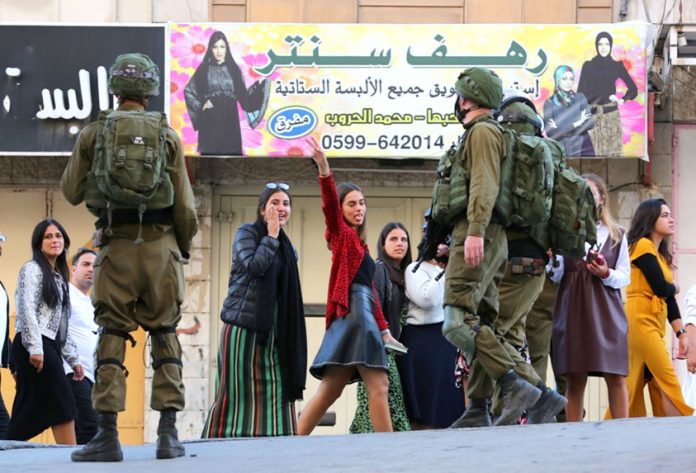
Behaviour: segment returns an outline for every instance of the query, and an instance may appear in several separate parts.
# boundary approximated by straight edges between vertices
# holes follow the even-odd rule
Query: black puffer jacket
[[[233,260],[228,287],[228,294],[224,302],[221,312],[221,318],[224,322],[254,330],[258,330],[260,321],[257,316],[257,299],[258,283],[261,278],[274,262],[279,246],[279,241],[267,235],[262,235],[254,224],[247,223],[238,228],[233,245]]]

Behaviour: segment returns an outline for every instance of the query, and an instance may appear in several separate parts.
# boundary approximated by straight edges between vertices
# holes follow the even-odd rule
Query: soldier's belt
[[[511,274],[541,275],[545,273],[545,266],[546,264],[544,260],[540,258],[520,257],[511,257],[509,260]]]

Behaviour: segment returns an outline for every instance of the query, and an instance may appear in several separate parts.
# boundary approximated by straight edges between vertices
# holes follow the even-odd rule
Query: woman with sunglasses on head
[[[68,288],[69,276],[67,257],[70,239],[60,223],[52,219],[46,219],[36,224],[31,239],[32,259],[23,265],[20,271],[15,294],[16,318],[16,333],[12,346],[17,389],[7,436],[8,440],[28,440],[50,427],[57,444],[76,445],[75,423],[75,403],[69,382],[64,373],[63,360],[72,368],[74,381],[83,380],[84,371],[79,362],[77,348],[68,331],[68,322],[70,315],[70,304]]]
[[[317,393],[306,404],[299,419],[299,433],[305,435],[310,434],[326,411],[340,396],[346,385],[362,379],[367,389],[370,419],[375,432],[389,432],[393,430],[388,403],[388,384],[385,342],[400,348],[404,347],[391,336],[373,284],[376,264],[369,254],[365,240],[365,221],[366,207],[364,195],[359,187],[353,183],[347,182],[335,186],[326,155],[313,138],[307,142],[313,147],[313,159],[318,167],[323,211],[326,223],[325,236],[332,254],[332,264],[329,281],[326,315],[327,331],[310,370],[311,375],[321,380]]]
[[[633,217],[627,237],[630,250],[631,272],[630,283],[627,288],[625,308],[628,320],[628,376],[626,380],[629,399],[629,417],[645,417],[646,413],[643,393],[646,382],[649,389],[653,414],[660,417],[669,416],[692,415],[695,410],[684,402],[679,382],[663,340],[668,320],[678,340],[680,357],[686,357],[688,350],[688,338],[675,297],[677,287],[673,279],[669,237],[675,232],[675,221],[664,199],[647,199],[639,205]]]
[[[221,313],[224,324],[220,340],[215,396],[203,433],[203,438],[277,436],[297,434],[297,427],[294,401],[302,398],[306,378],[307,344],[300,280],[295,249],[283,229],[291,216],[292,202],[288,185],[283,183],[268,183],[259,197],[256,222],[240,225],[233,244],[233,258],[228,291]]]

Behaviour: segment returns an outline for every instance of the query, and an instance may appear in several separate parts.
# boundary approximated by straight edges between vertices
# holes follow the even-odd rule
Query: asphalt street
[[[190,473],[241,472],[381,472],[390,473],[413,472],[509,472],[522,471],[545,472],[656,472],[679,471],[684,473],[696,471],[696,418],[631,419],[594,423],[537,425],[379,434],[192,441],[186,443],[186,457],[170,460],[154,460],[154,445],[124,446],[124,461],[120,463],[72,463],[69,458],[73,447],[44,446],[20,442],[0,441],[0,472],[7,472],[106,472],[148,473],[185,471]]]

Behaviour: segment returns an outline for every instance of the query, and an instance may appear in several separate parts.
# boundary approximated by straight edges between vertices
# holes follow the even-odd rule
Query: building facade
[[[610,189],[612,211],[626,228],[639,201],[659,194],[674,205],[680,232],[675,240],[679,282],[684,289],[696,280],[696,220],[689,221],[686,203],[696,197],[688,179],[696,174],[688,152],[696,143],[696,94],[692,66],[670,65],[661,46],[669,43],[668,25],[695,22],[695,2],[686,2],[681,14],[652,6],[647,13],[641,1],[581,0],[555,0],[551,9],[548,0],[253,0],[0,0],[0,26],[4,23],[158,23],[172,21],[359,23],[609,23],[637,19],[663,25],[656,45],[654,134],[649,147],[650,163],[635,159],[572,160],[580,172],[593,172],[605,178]],[[310,359],[316,352],[324,331],[323,313],[330,260],[323,238],[323,223],[315,169],[308,158],[188,158],[201,226],[195,239],[191,259],[185,270],[187,286],[181,340],[184,350],[184,373],[186,388],[186,409],[179,417],[180,436],[186,440],[199,437],[214,388],[220,327],[219,310],[226,294],[234,232],[241,223],[253,220],[257,197],[265,182],[289,182],[295,202],[288,231],[299,252],[304,301],[307,305]],[[18,269],[30,257],[29,232],[40,219],[52,216],[64,224],[77,248],[90,239],[94,220],[82,207],[74,208],[65,202],[58,187],[67,156],[0,156],[0,228],[8,237],[0,264],[0,278],[13,295]],[[370,243],[373,251],[379,229],[387,221],[403,221],[409,229],[414,246],[418,243],[423,212],[429,205],[435,161],[422,159],[390,160],[340,158],[331,162],[337,181],[352,180],[362,185],[368,199]],[[154,441],[157,415],[148,405],[151,370],[142,366],[149,359],[145,334],[140,332],[138,347],[128,350],[128,410],[118,419],[127,444]],[[355,407],[355,389],[350,387],[332,409],[336,414],[336,425],[317,428],[317,433],[346,433]],[[603,383],[590,383],[587,394],[589,419],[600,419],[607,405]],[[10,405],[13,393],[9,373],[3,373],[2,393]],[[318,384],[309,377],[305,398],[311,397]]]

